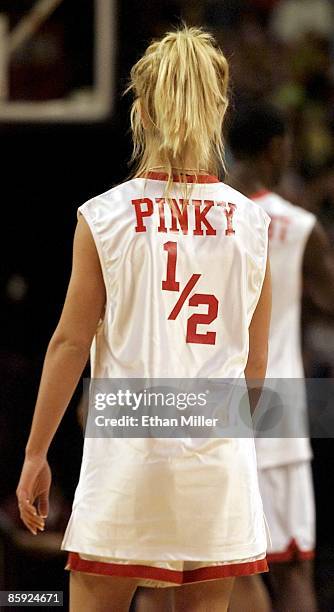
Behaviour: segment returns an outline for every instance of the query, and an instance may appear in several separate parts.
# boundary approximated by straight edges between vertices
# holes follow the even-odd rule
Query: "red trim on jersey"
[[[179,571],[162,568],[132,564],[119,564],[104,562],[92,561],[81,559],[78,553],[70,552],[65,569],[101,575],[110,575],[122,577],[153,580],[183,584],[206,580],[211,580],[237,576],[248,575],[266,572],[268,571],[268,567],[266,558],[250,562],[211,566],[185,571]]]
[[[187,183],[220,183],[219,179],[213,175],[202,175],[200,174],[196,175],[190,174],[185,174],[186,180]],[[168,181],[168,174],[163,172],[159,172],[149,171],[145,176],[149,179],[153,180],[164,181]],[[173,182],[180,182],[180,175],[173,175]]]
[[[299,561],[313,560],[315,556],[314,550],[301,550],[298,545],[295,539],[292,539],[289,544],[285,551],[274,553],[268,553],[267,556],[268,563],[274,563],[278,562],[285,563],[296,560]]]
[[[266,189],[262,189],[249,196],[250,199],[255,200],[267,195],[271,194],[272,193],[271,191]]]

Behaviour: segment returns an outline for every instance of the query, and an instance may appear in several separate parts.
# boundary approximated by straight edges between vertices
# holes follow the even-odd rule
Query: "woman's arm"
[[[59,322],[47,349],[30,435],[26,446],[25,461],[17,491],[22,518],[29,528],[32,516],[37,516],[33,503],[42,493],[36,493],[37,480],[42,478],[44,485],[48,480],[45,470],[47,452],[88,359],[90,347],[105,305],[106,296],[105,287],[97,251],[89,228],[82,215],[78,222],[74,238],[72,271],[65,302]],[[28,516],[28,523],[24,520],[26,511]]]
[[[265,276],[260,297],[253,315],[249,330],[249,352],[247,364],[245,370],[245,374],[250,398],[251,410],[253,412],[256,406],[261,393],[266,372],[268,355],[268,342],[271,312],[271,279],[269,258],[268,256],[267,261]]]

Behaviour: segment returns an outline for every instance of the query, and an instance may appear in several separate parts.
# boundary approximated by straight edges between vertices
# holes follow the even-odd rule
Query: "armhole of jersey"
[[[309,213],[310,215],[309,219],[309,223],[307,223],[306,232],[305,230],[304,237],[302,246],[301,261],[301,265],[303,265],[303,261],[306,247],[309,239],[313,230],[314,230],[317,220],[316,216],[311,213]]]
[[[316,224],[317,220],[316,216],[306,211],[308,215],[304,222],[303,232],[302,239],[298,245],[298,259],[299,281],[299,291],[302,292],[303,282],[303,269],[305,252],[309,238]]]
[[[263,263],[261,271],[261,276],[258,293],[256,303],[250,317],[249,324],[250,326],[255,311],[259,300],[261,295],[263,285],[266,271],[268,256],[269,258],[269,234],[268,232],[271,219],[267,213],[265,213],[264,218],[264,223],[265,229],[264,234],[265,238],[264,242]]]
[[[104,282],[106,291],[106,308],[107,310],[107,305],[110,299],[110,293],[108,277],[107,270],[106,271],[103,249],[101,242],[90,215],[88,208],[84,205],[83,205],[77,209],[77,220],[82,215],[87,223],[91,232],[98,255],[101,267]]]
[[[265,225],[265,236],[264,257],[264,263],[262,269],[262,277],[260,283],[259,293],[258,298],[259,299],[261,294],[265,276],[267,264],[267,262],[269,255],[269,226],[271,222],[271,218],[266,214],[264,219]]]

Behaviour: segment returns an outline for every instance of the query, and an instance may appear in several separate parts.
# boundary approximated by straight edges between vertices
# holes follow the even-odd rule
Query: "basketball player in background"
[[[235,160],[228,182],[262,207],[272,217],[269,233],[273,299],[270,333],[267,378],[276,379],[284,392],[289,378],[300,379],[304,376],[302,358],[300,329],[302,288],[303,282],[314,303],[324,314],[334,316],[334,258],[326,235],[313,214],[288,202],[274,192],[289,161],[291,145],[286,125],[279,112],[267,104],[259,104],[255,107],[242,108],[235,116],[229,131],[229,144]],[[312,564],[315,542],[315,516],[311,464],[311,448],[306,429],[299,432],[294,429],[296,405],[291,405],[284,411],[287,418],[285,435],[280,438],[256,438],[260,488],[272,541],[268,556],[270,571],[268,578],[273,590],[275,611],[292,611],[314,612],[316,608]],[[237,579],[232,598],[231,611],[263,612],[272,609],[261,579],[252,578]],[[306,418],[306,399],[301,406]]]
[[[32,534],[44,529],[51,475],[47,460],[48,448],[84,368],[91,347],[92,379],[215,378],[234,379],[246,389],[250,381],[265,377],[271,303],[270,273],[267,255],[269,218],[263,208],[220,181],[216,175],[224,161],[222,126],[227,105],[228,63],[210,34],[186,26],[151,44],[131,71],[131,89],[134,95],[131,117],[137,167],[133,178],[80,205],[74,243],[72,274],[63,311],[47,352],[29,440],[17,494],[22,519]],[[70,571],[70,612],[127,612],[138,585],[147,586],[143,610],[169,612],[174,598],[176,612],[226,612],[235,576],[266,572],[266,532],[258,481],[254,439],[208,436],[161,438],[151,428],[149,437],[85,437],[79,483],[61,549],[70,551],[66,568]]]

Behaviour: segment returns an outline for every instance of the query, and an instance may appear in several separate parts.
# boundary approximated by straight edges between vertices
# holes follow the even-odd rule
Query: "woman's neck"
[[[172,165],[172,170],[178,172],[185,172],[189,174],[209,174],[208,169],[201,167],[198,162],[189,156],[185,158],[182,162],[179,160],[173,160]],[[153,157],[148,160],[148,168],[151,170],[158,170],[162,172],[169,172],[169,165],[162,160],[156,157]]]

